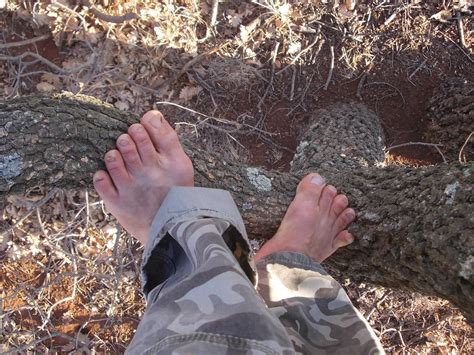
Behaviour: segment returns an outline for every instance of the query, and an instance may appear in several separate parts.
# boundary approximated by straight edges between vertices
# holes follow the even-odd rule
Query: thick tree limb
[[[338,271],[357,279],[391,287],[413,290],[446,298],[461,308],[469,318],[474,316],[474,266],[473,163],[463,164],[455,163],[417,169],[394,166],[382,167],[377,163],[382,144],[378,128],[373,125],[373,116],[357,106],[350,106],[354,116],[347,116],[347,109],[341,106],[340,112],[325,111],[318,114],[319,119],[306,131],[294,160],[292,173],[278,173],[225,161],[218,156],[199,149],[189,142],[183,142],[195,166],[197,185],[227,189],[232,193],[242,213],[250,235],[259,238],[266,238],[272,235],[292,198],[297,182],[305,172],[316,169],[350,198],[351,204],[358,212],[358,218],[351,230],[356,237],[356,242],[333,255],[329,264]],[[138,117],[117,110],[92,98],[58,95],[52,98],[38,97],[23,97],[0,104],[0,193],[3,202],[6,194],[24,192],[28,187],[47,184],[69,188],[90,185],[93,172],[101,167],[103,154],[114,146],[115,140],[130,124],[138,121]],[[340,140],[331,145],[328,136],[342,131]],[[340,123],[345,118],[350,117],[351,133]],[[315,137],[319,137],[323,143],[315,145]],[[353,141],[355,135],[367,138]],[[338,116],[337,125],[331,119]],[[326,161],[316,161],[324,156]]]

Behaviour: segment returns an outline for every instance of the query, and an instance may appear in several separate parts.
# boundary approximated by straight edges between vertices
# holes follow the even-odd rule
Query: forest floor
[[[442,148],[426,140],[425,133],[429,120],[428,105],[434,89],[451,77],[472,79],[474,42],[472,13],[466,1],[322,1],[205,1],[97,0],[93,6],[87,1],[61,0],[54,1],[0,0],[0,100],[31,93],[67,91],[94,96],[123,110],[140,114],[152,108],[162,110],[180,133],[229,159],[286,172],[295,150],[298,136],[314,110],[341,102],[361,101],[377,113],[385,130],[386,163],[416,166],[439,163],[444,158]],[[11,226],[2,233],[0,243],[0,352],[24,352],[31,350],[123,352],[131,339],[144,309],[144,301],[139,291],[138,271],[141,249],[105,209],[94,190],[50,190],[37,186],[23,196],[10,196],[1,217]],[[459,311],[443,299],[347,281],[345,287],[351,299],[369,321],[389,353],[474,353],[474,333]]]

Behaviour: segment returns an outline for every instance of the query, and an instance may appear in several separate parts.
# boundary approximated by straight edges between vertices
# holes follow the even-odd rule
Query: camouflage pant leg
[[[345,292],[339,283],[326,273],[322,267],[303,254],[287,252],[283,252],[270,255],[257,264],[259,284],[258,289],[271,311],[284,325],[296,351],[306,354],[379,354],[384,352],[379,341],[370,326],[360,313],[354,308]]]
[[[170,354],[294,354],[294,349],[282,324],[268,310],[244,271],[238,261],[242,250],[233,244],[234,255],[226,242],[226,232],[233,227],[225,220],[213,218],[203,218],[179,222],[166,228],[167,234],[160,242],[147,263],[154,266],[156,270],[148,270],[148,282],[144,292],[148,292],[146,312],[127,351],[131,354],[153,353]],[[240,242],[233,239],[234,244]]]

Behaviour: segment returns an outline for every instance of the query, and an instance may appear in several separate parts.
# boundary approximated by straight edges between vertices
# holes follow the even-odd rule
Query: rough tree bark
[[[470,136],[474,131],[474,83],[468,81],[460,78],[453,78],[442,84],[435,92],[429,103],[428,115],[429,123],[428,129],[425,136],[426,140],[430,142],[443,144],[442,150],[447,158],[451,161],[470,161],[474,160],[474,143],[467,144],[462,148],[466,141],[470,137],[470,142],[474,142],[474,137]]]
[[[385,286],[413,290],[446,298],[458,306],[469,319],[474,317],[474,270],[473,162],[462,165],[457,163],[426,167],[416,169],[397,166],[383,166],[383,136],[377,117],[360,104],[342,104],[316,113],[302,136],[289,173],[279,173],[226,161],[212,153],[201,150],[187,140],[183,143],[195,166],[197,185],[227,189],[232,193],[243,214],[250,235],[256,238],[267,238],[275,231],[293,195],[297,182],[307,171],[318,171],[348,196],[359,217],[351,229],[357,239],[352,245],[337,252],[330,260],[330,267],[357,280],[362,280]],[[102,165],[101,159],[106,151],[114,146],[115,140],[131,123],[138,121],[138,117],[112,108],[91,98],[58,95],[53,97],[24,97],[0,103],[0,194],[3,200],[7,194],[24,192],[27,187],[46,184],[65,187],[90,186],[92,173]]]

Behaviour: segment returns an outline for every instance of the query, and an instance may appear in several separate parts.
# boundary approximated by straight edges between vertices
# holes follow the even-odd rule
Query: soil
[[[8,28],[5,32],[6,36],[5,43],[20,41],[37,37],[42,34],[50,34],[45,30],[41,33],[35,33],[30,24],[27,22],[14,16],[0,15]],[[17,47],[12,47],[10,50],[10,55],[20,55],[27,51],[37,53],[46,59],[57,65],[61,65],[61,58],[59,49],[52,38],[47,38],[28,45]],[[39,63],[31,67],[32,70],[39,70],[45,68]]]
[[[457,77],[470,78],[472,66],[466,63],[465,54],[459,50],[452,54],[452,59],[449,63],[437,62],[438,67],[436,73],[425,70],[418,70],[411,80],[409,77],[416,69],[407,74],[406,62],[402,58],[388,70],[382,65],[351,80],[336,79],[330,84],[327,91],[321,88],[307,97],[305,104],[310,108],[308,112],[292,116],[288,114],[291,110],[291,103],[284,99],[269,105],[269,112],[266,116],[266,128],[272,135],[272,142],[283,148],[281,158],[276,160],[274,155],[275,145],[261,140],[256,140],[252,137],[243,138],[242,142],[250,151],[252,164],[282,171],[288,171],[297,145],[300,126],[306,126],[312,111],[342,102],[361,101],[376,113],[380,119],[385,135],[386,147],[412,142],[426,142],[425,134],[428,123],[428,103],[434,91],[446,78]],[[386,163],[413,166],[429,165],[443,162],[442,157],[433,147],[414,144],[390,150],[386,158]],[[324,62],[322,71],[327,70],[328,65]],[[437,50],[434,46],[432,55]],[[247,101],[240,105],[248,105]]]

